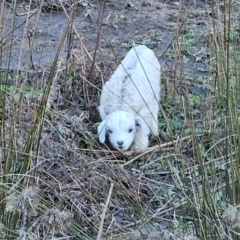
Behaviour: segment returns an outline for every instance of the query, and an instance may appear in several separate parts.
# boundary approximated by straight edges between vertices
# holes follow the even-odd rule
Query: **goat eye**
[[[109,129],[108,128],[108,133],[112,134],[111,133],[113,132]]]
[[[133,130],[134,129],[129,129],[128,133],[129,132],[130,134]]]

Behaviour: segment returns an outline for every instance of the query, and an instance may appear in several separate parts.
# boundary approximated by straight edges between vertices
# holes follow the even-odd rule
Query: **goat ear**
[[[136,127],[140,127],[145,134],[150,134],[150,131],[148,126],[144,120],[140,117],[139,116],[135,118],[135,121]]]
[[[103,120],[97,128],[98,133],[99,137],[99,141],[102,143],[106,142],[105,141],[106,133],[106,120]]]

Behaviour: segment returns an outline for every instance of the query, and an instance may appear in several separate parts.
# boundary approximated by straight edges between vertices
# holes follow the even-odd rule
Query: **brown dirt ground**
[[[199,49],[204,46],[204,38],[202,38],[207,32],[207,16],[203,1],[187,1],[183,3],[183,7],[178,24],[179,7],[179,3],[171,1],[156,1],[152,0],[138,1],[123,1],[106,1],[106,4],[101,31],[100,45],[98,49],[98,57],[104,62],[110,60],[105,56],[115,58],[109,45],[113,48],[117,55],[122,57],[133,44],[145,44],[154,49],[156,54],[161,62],[167,59],[161,55],[171,46],[177,30],[184,23],[183,31],[188,27],[197,32],[197,36],[200,40],[197,47]],[[25,69],[29,59],[29,51],[32,51],[33,64],[43,66],[53,61],[62,31],[63,31],[67,21],[67,14],[70,14],[70,8],[66,6],[66,15],[62,12],[61,6],[56,10],[47,9],[42,11],[40,15],[36,12],[37,8],[33,6],[28,16],[26,9],[27,3],[23,1],[17,8],[17,14],[14,26],[13,36],[15,41],[10,64],[14,69],[18,66],[21,70]],[[99,5],[97,0],[90,4],[90,1],[85,1],[89,3],[86,7],[78,6],[74,15],[74,19],[73,23],[86,48],[92,53],[95,50],[99,12]],[[13,7],[10,3],[6,5],[6,17],[5,32],[7,36],[5,43],[9,40],[9,36],[12,31]],[[70,48],[74,51],[81,53],[81,45],[74,31],[71,34]],[[29,49],[29,40],[35,30],[37,32],[32,45],[32,49]],[[6,44],[4,55],[8,58],[10,50]],[[62,52],[62,57],[66,59],[67,50]]]

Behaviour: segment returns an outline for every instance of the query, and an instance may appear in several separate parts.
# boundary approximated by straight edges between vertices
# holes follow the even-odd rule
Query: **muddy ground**
[[[179,10],[181,4],[177,1],[156,1],[152,0],[138,1],[106,1],[101,32],[100,43],[98,49],[98,56],[103,62],[110,61],[113,56],[111,47],[113,48],[118,56],[124,56],[127,50],[134,44],[145,44],[154,50],[161,63],[167,60],[167,58],[162,55],[167,49],[172,47],[173,40],[176,35],[176,30],[181,28],[180,34],[190,29],[194,32],[197,44],[196,51],[191,53],[194,60],[198,54],[198,50],[205,46],[205,42],[204,35],[206,35],[208,30],[207,23],[207,13],[204,5],[204,1],[186,1],[183,3],[182,10]],[[60,38],[70,14],[70,4],[66,5],[66,12],[64,13],[60,4],[58,4],[58,8],[53,5],[52,10],[50,5],[39,13],[37,4],[29,7],[28,2],[23,1],[17,5],[14,26],[14,31],[12,31],[12,23],[14,15],[13,10],[14,5],[7,2],[5,14],[6,24],[5,22],[4,56],[3,67],[10,54],[9,41],[13,36],[14,42],[14,46],[11,53],[10,67],[14,69],[18,68],[22,70],[26,68],[26,65],[32,66],[29,62],[29,52],[31,52],[33,65],[44,66],[53,61]],[[76,8],[74,16],[73,24],[83,43],[91,54],[95,49],[100,8],[98,1],[87,1],[84,7],[79,4]],[[69,46],[73,52],[77,52],[79,58],[81,55],[81,43],[72,29],[70,43],[61,54],[62,59],[66,58]],[[196,68],[203,68],[203,64],[197,63]],[[172,64],[171,58],[167,63]],[[36,33],[34,41],[32,37]]]
[[[116,161],[125,162],[131,158],[114,155],[109,151],[104,152],[97,142],[97,135],[90,135],[96,121],[87,119],[86,112],[91,115],[88,107],[97,105],[98,97],[89,95],[89,99],[84,99],[82,83],[82,76],[89,76],[89,71],[97,42],[99,13],[102,5],[97,1],[79,1],[75,9],[73,21],[68,33],[68,37],[64,48],[61,52],[59,60],[63,62],[70,59],[74,66],[70,77],[78,81],[77,91],[70,90],[66,83],[62,85],[52,93],[53,99],[51,103],[52,112],[47,114],[41,141],[40,154],[42,158],[52,159],[41,164],[39,171],[41,177],[40,186],[56,202],[61,202],[61,197],[68,200],[63,204],[73,207],[76,212],[75,220],[89,235],[96,236],[96,231],[93,226],[98,226],[100,213],[95,203],[104,202],[107,196],[109,179],[116,181],[116,191],[109,209],[109,216],[115,216],[109,231],[113,234],[129,232],[138,228],[140,223],[136,213],[139,207],[147,207],[146,216],[158,216],[153,218],[154,226],[168,227],[173,219],[175,213],[172,208],[159,210],[165,203],[163,192],[167,195],[169,188],[173,186],[170,173],[166,165],[158,164],[148,166],[152,156],[157,161],[162,159],[161,153],[156,152],[139,157],[142,163],[129,165],[124,169],[112,164]],[[165,104],[169,88],[174,86],[176,92],[182,94],[181,82],[187,87],[186,96],[208,96],[209,92],[205,81],[208,75],[207,59],[209,55],[209,35],[208,18],[211,7],[204,1],[167,1],[141,0],[131,1],[122,0],[118,1],[106,1],[102,23],[99,44],[97,51],[96,65],[102,73],[94,75],[91,81],[100,89],[103,81],[106,81],[116,67],[116,55],[120,60],[133,44],[144,44],[153,49],[162,66],[162,100],[163,108],[172,116],[180,115],[178,120],[173,119],[172,123],[174,136],[180,135],[187,126],[184,122],[183,109],[178,109],[175,113],[174,103]],[[2,69],[10,68],[15,71],[20,70],[41,73],[48,69],[54,59],[60,39],[72,9],[70,1],[63,1],[63,6],[57,0],[47,4],[39,11],[39,4],[35,0],[30,7],[27,1],[20,1],[16,6],[16,13],[14,16],[14,4],[9,0],[5,6],[4,41]],[[189,142],[184,145],[185,149],[183,159],[190,159],[193,155],[192,146]],[[147,223],[145,229],[141,229],[143,235],[153,231]],[[136,209],[128,209],[129,203],[136,202]],[[161,139],[161,143],[168,141],[168,132]],[[162,130],[166,132],[166,127],[160,125]],[[126,190],[125,198],[120,194]],[[148,239],[162,239],[157,236]],[[84,114],[84,122],[79,118]],[[15,43],[10,47],[10,40]],[[41,76],[37,81],[41,84]],[[84,218],[79,217],[83,212]],[[12,21],[15,16],[14,27]],[[28,79],[30,86],[32,79]],[[194,117],[199,117],[199,112]],[[170,153],[174,148],[169,148]],[[105,225],[105,230],[110,226]]]

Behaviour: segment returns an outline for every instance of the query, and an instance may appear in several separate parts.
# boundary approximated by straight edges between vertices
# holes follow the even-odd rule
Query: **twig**
[[[0,37],[1,40],[4,32],[4,23],[3,25],[5,18],[5,6],[6,0],[3,0],[2,5],[1,3],[0,14],[0,28],[2,33]]]
[[[93,72],[94,67],[97,53],[98,46],[100,41],[101,31],[101,29],[103,21],[104,12],[105,8],[105,4],[106,0],[104,0],[99,2],[103,2],[101,4],[100,3],[101,9],[99,13],[98,30],[98,32],[96,42],[94,54],[91,68],[90,72],[89,79],[91,79]]]
[[[112,193],[114,185],[114,183],[111,183],[107,199],[105,206],[103,210],[103,213],[102,213],[100,225],[98,233],[97,240],[100,240],[101,238],[103,227],[105,216],[110,200]]]
[[[157,58],[161,58],[165,52],[169,49],[173,42],[175,38],[179,36],[179,32],[180,32],[184,24],[184,22],[182,22],[180,26],[176,32],[175,33],[171,40],[170,40],[168,45],[167,46],[162,52],[161,54],[157,56]]]
[[[165,147],[169,146],[174,145],[178,142],[183,141],[185,140],[193,137],[193,135],[189,135],[191,136],[182,137],[184,138],[179,139],[169,142],[162,144],[156,145],[152,147],[147,149],[148,150],[144,150],[144,152],[140,151],[140,154],[134,158],[122,165],[122,167],[124,167],[128,165],[134,161],[138,159],[143,156],[144,156],[144,155],[162,148]],[[124,156],[130,156],[134,154],[134,152],[133,151],[129,151],[124,153]],[[200,135],[196,135],[197,137],[202,136],[202,134],[198,134]]]
[[[119,149],[115,148],[116,151],[102,148],[103,149],[82,149],[81,147],[81,150],[85,151],[89,151],[99,153],[112,154],[115,156],[119,156],[118,153],[121,155],[126,156],[130,156],[138,154],[141,154],[137,156],[135,160],[144,155],[152,152],[158,150],[164,151],[168,151],[170,148],[170,146],[175,145],[175,143],[182,141],[184,141],[193,137],[194,137],[193,135],[191,135],[189,136],[183,137],[183,138],[172,141],[162,144],[158,144],[156,145],[143,150],[137,151],[127,151],[125,152]],[[196,137],[202,136],[202,134],[199,134],[194,136]],[[126,165],[130,163],[131,162],[127,162]],[[167,147],[169,148],[166,148]]]
[[[89,59],[93,62],[93,61],[92,57],[83,43],[81,38],[77,31],[75,26],[73,24],[73,29],[77,37],[78,38],[83,49],[87,55]],[[66,16],[68,19],[69,21],[69,16],[64,6],[63,5],[62,1],[60,1],[60,3]],[[96,69],[101,73],[101,71],[99,67],[95,64]]]
[[[70,24],[69,31],[67,37],[67,55],[66,59],[69,60],[72,47],[73,35],[73,24],[74,16],[76,7],[76,3],[75,5],[74,3],[71,9],[70,18]],[[67,74],[66,75],[67,77]]]
[[[31,45],[31,40],[32,34],[28,31],[27,35],[29,47],[29,57],[30,55],[31,68],[35,70],[35,69],[32,56]]]
[[[37,10],[35,10],[35,11],[30,14],[32,15],[30,15],[21,23],[12,30],[7,34],[5,35],[3,40],[1,42],[0,40],[0,44],[4,43],[8,36],[10,36],[15,30],[19,28],[24,24],[25,24],[27,20],[28,20],[33,16],[35,16],[33,15],[39,11]],[[4,32],[3,30],[2,32]]]

